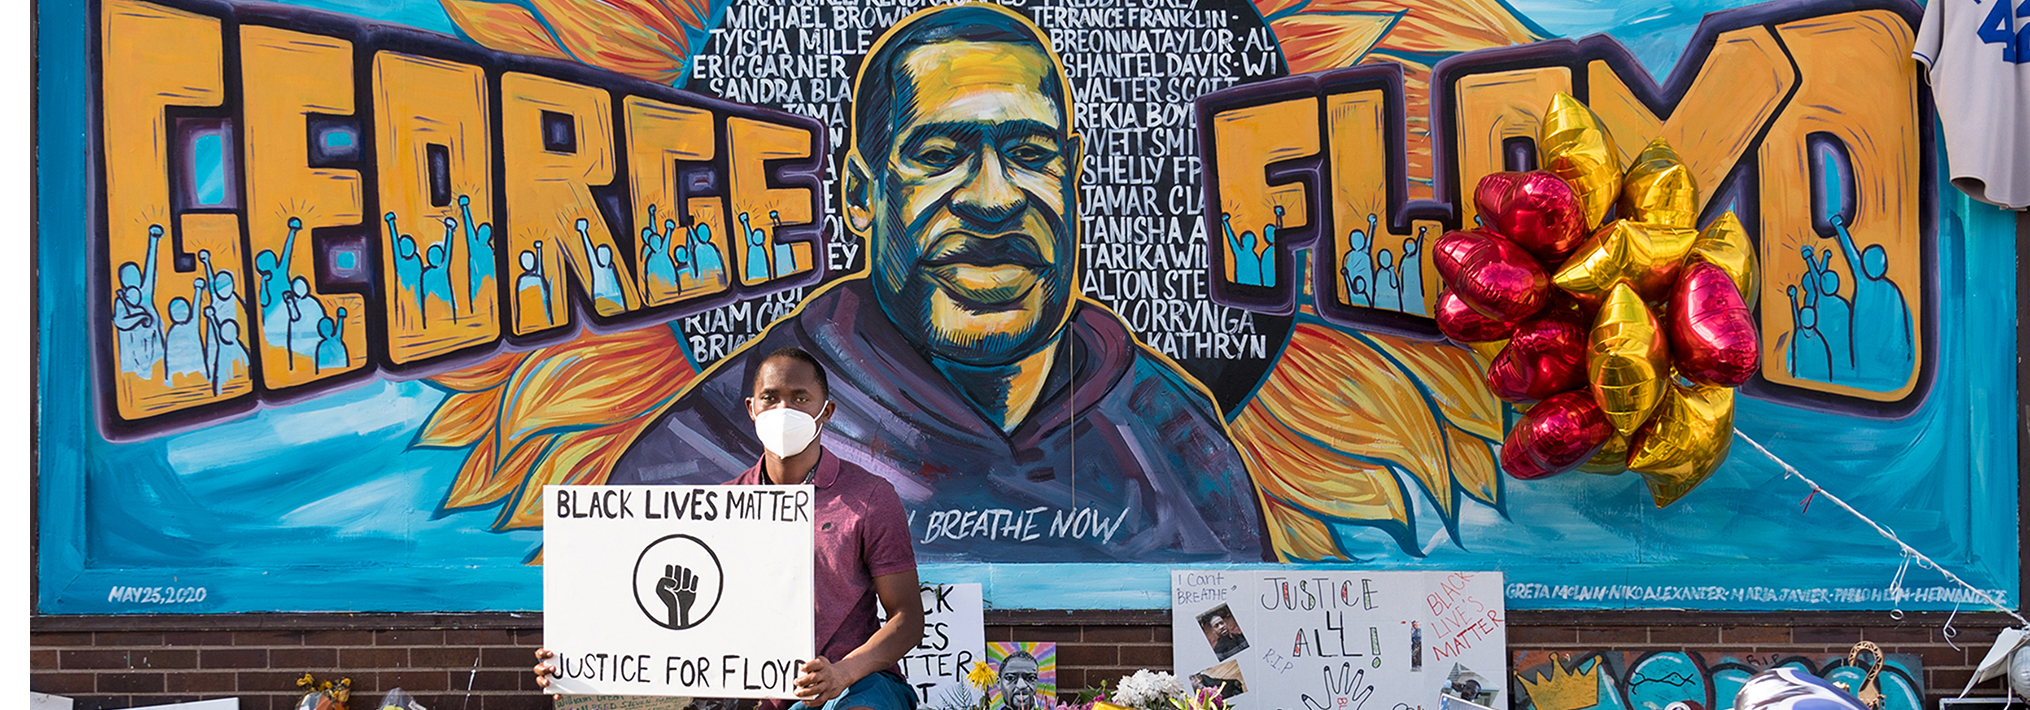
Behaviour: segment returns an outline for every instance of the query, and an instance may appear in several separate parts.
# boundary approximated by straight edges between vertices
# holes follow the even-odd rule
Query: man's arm
[[[863,678],[894,665],[922,640],[924,616],[917,572],[913,569],[880,576],[873,579],[877,595],[887,614],[887,621],[870,639],[835,663],[825,663],[823,659],[815,659],[803,667],[804,674],[797,682],[798,695],[808,700],[829,701]]]

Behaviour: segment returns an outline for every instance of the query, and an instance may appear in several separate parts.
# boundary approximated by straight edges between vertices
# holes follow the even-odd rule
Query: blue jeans
[[[899,677],[887,672],[877,672],[867,676],[849,687],[845,693],[819,706],[813,706],[800,701],[790,706],[789,710],[845,710],[849,708],[867,707],[876,710],[917,710],[916,692]]]

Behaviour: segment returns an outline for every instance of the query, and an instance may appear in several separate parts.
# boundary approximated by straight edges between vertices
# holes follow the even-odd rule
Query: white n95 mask
[[[787,407],[780,407],[764,411],[754,418],[757,436],[766,450],[782,458],[790,457],[804,452],[818,437],[819,429],[816,418],[802,411]]]

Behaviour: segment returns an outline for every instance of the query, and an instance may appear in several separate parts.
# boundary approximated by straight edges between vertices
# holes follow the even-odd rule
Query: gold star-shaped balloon
[[[1626,471],[1629,451],[1629,438],[1619,433],[1613,433],[1599,452],[1587,462],[1579,466],[1577,470],[1588,473],[1603,475],[1618,475]]]
[[[1647,420],[1664,394],[1669,367],[1668,343],[1659,324],[1639,295],[1626,284],[1616,283],[1603,303],[1591,331],[1587,364],[1588,384],[1596,400],[1618,434],[1631,434]]]
[[[1701,231],[1692,246],[1690,259],[1712,263],[1726,273],[1740,291],[1748,308],[1754,309],[1759,295],[1759,279],[1756,255],[1749,241],[1745,228],[1731,210],[1724,213]]]
[[[1624,283],[1632,285],[1645,300],[1660,300],[1666,297],[1698,235],[1695,230],[1624,220],[1613,222],[1596,231],[1553,276],[1553,284],[1589,302],[1599,302],[1615,284]]]
[[[1633,437],[1628,468],[1643,477],[1651,492],[1656,506],[1662,508],[1678,500],[1709,478],[1728,454],[1733,436],[1734,388],[1672,382],[1654,418]]]
[[[1624,179],[1619,200],[1619,215],[1623,218],[1681,228],[1693,228],[1699,208],[1697,187],[1689,170],[1665,140],[1657,137],[1636,155]]]
[[[1598,227],[1621,193],[1622,164],[1612,139],[1595,114],[1586,106],[1568,94],[1560,93],[1554,96],[1541,121],[1538,146],[1542,166],[1565,181],[1584,205],[1587,228]]]

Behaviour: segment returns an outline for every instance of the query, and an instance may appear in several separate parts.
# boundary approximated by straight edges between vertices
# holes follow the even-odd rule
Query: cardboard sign
[[[982,588],[979,583],[947,584],[930,583],[920,587],[925,617],[923,640],[899,662],[922,707],[967,707],[975,704],[976,694],[964,677],[982,658],[986,644],[984,637]]]
[[[1173,660],[1176,671],[1197,687],[1218,687],[1232,706],[1246,710],[1358,710],[1362,708],[1437,709],[1440,694],[1498,708],[1506,676],[1504,595],[1499,572],[1371,572],[1328,570],[1173,570]]]
[[[544,490],[544,639],[555,653],[553,691],[567,694],[678,695],[699,697],[794,698],[793,683],[803,662],[815,655],[813,600],[813,490],[811,486],[546,486]]]

